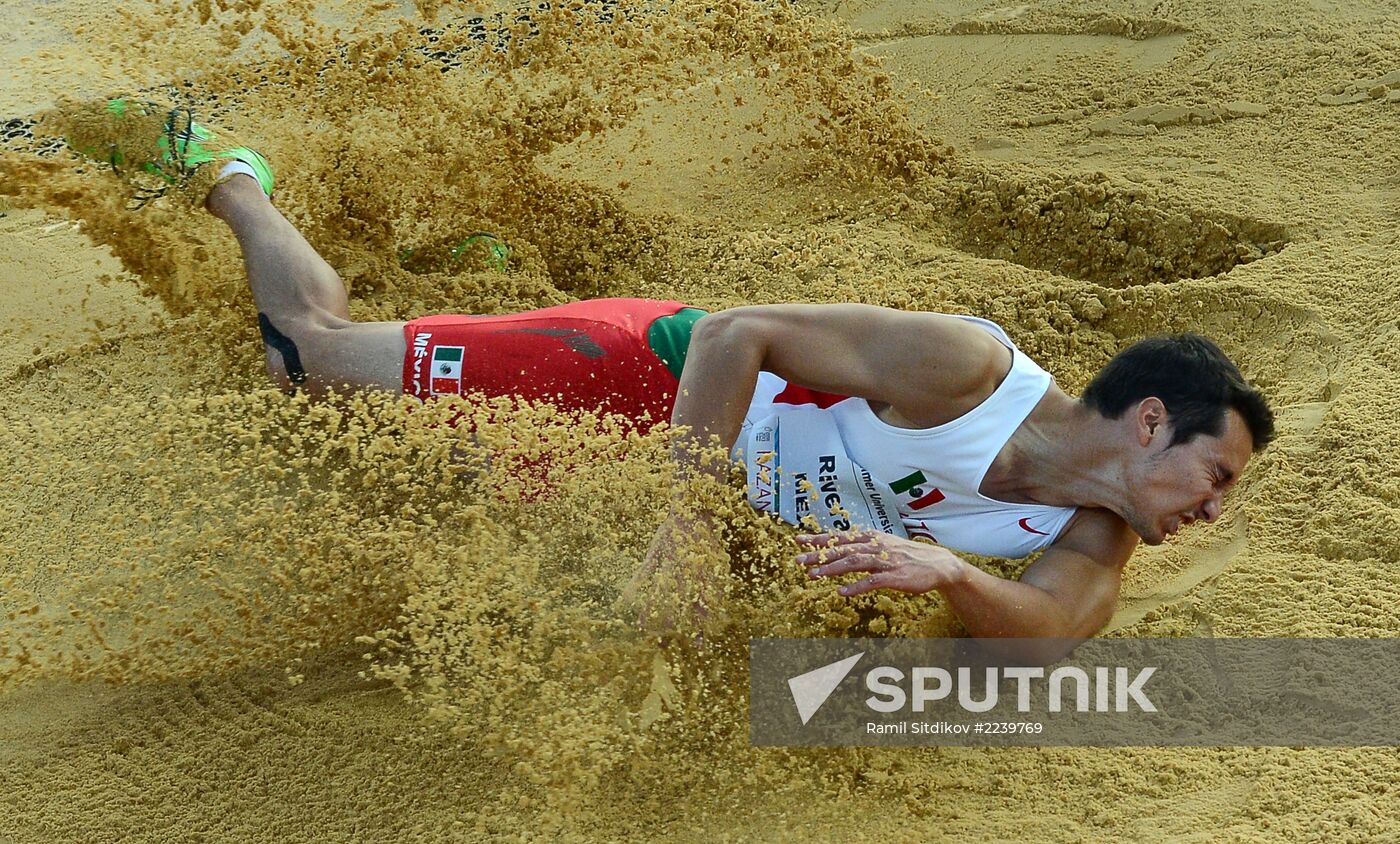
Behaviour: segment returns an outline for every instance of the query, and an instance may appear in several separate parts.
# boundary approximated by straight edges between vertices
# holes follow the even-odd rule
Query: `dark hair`
[[[1157,397],[1164,403],[1175,432],[1168,447],[1187,442],[1200,433],[1217,436],[1223,432],[1227,409],[1233,407],[1242,415],[1251,432],[1254,452],[1263,449],[1274,437],[1274,415],[1261,392],[1246,382],[1237,368],[1213,342],[1194,333],[1145,338],[1123,350],[1107,363],[1085,390],[1080,400],[1107,418],[1115,419],[1147,397]]]

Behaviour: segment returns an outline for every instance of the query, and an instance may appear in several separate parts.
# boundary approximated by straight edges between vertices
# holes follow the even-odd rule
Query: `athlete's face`
[[[1173,430],[1163,411],[1159,414],[1152,407],[1140,407],[1137,422],[1141,449],[1131,471],[1130,500],[1124,516],[1133,530],[1149,545],[1159,544],[1185,526],[1199,520],[1213,522],[1220,516],[1224,496],[1235,484],[1252,454],[1252,437],[1242,416],[1233,409],[1227,411],[1226,422],[1220,436],[1199,434],[1187,442],[1169,448]]]

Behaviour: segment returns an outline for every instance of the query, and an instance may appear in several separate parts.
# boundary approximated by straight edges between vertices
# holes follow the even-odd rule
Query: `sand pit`
[[[10,469],[0,502],[0,841],[972,840],[983,841],[1382,841],[1400,839],[1400,761],[1392,748],[761,750],[748,746],[744,646],[751,635],[946,635],[958,629],[937,597],[843,599],[800,576],[787,532],[747,511],[733,490],[699,489],[728,515],[721,562],[730,596],[703,653],[657,652],[614,604],[664,511],[667,439],[536,408],[446,405],[416,411],[392,396],[317,407],[269,390],[235,242],[215,220],[165,196],[136,209],[112,175],[30,141],[31,119],[66,94],[90,97],[147,88],[187,99],[268,153],[279,172],[278,204],[347,281],[356,318],[400,319],[432,312],[500,312],[610,294],[679,298],[709,309],[757,302],[852,301],[986,315],[1075,393],[1117,348],[1148,333],[1189,329],[1212,335],[1279,407],[1281,437],[1249,467],[1221,522],[1133,557],[1110,636],[1395,636],[1400,630],[1400,279],[1397,12],[1384,2],[1246,5],[918,0],[766,7],[743,3],[537,11],[528,20],[426,1],[372,13],[355,4],[1,3],[4,59],[0,240],[0,448]],[[465,231],[498,231],[513,250],[505,273],[481,254],[449,259]],[[442,423],[458,411],[475,415],[479,446]],[[555,492],[541,501],[520,478],[534,472]]]

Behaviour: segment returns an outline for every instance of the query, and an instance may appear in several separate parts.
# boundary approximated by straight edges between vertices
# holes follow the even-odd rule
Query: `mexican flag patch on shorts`
[[[464,346],[437,346],[432,353],[430,372],[430,394],[455,394],[460,392]]]

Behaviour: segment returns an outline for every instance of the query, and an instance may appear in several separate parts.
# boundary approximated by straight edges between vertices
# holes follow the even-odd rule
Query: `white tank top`
[[[1076,508],[1002,502],[980,494],[980,486],[995,457],[1048,390],[1052,377],[1021,352],[999,326],[981,318],[958,316],[987,330],[1013,353],[1012,368],[997,389],[977,407],[957,419],[929,429],[904,429],[881,422],[864,398],[833,396],[793,387],[772,373],[762,372],[734,452],[750,465],[750,500],[759,510],[780,511],[784,518],[795,522],[790,504],[783,513],[777,506],[773,485],[757,491],[753,479],[768,478],[769,466],[782,466],[782,451],[775,440],[766,456],[754,439],[767,441],[785,416],[792,419],[791,429],[809,428],[817,411],[830,417],[819,421],[831,428],[858,476],[868,472],[864,487],[846,497],[876,502],[873,516],[855,519],[855,526],[926,538],[953,549],[990,556],[1020,558],[1052,544],[1076,512]],[[890,526],[882,511],[889,505],[874,488],[893,496],[893,506],[903,530]],[[836,503],[837,513],[846,513],[847,504]],[[850,520],[837,517],[836,528]]]

